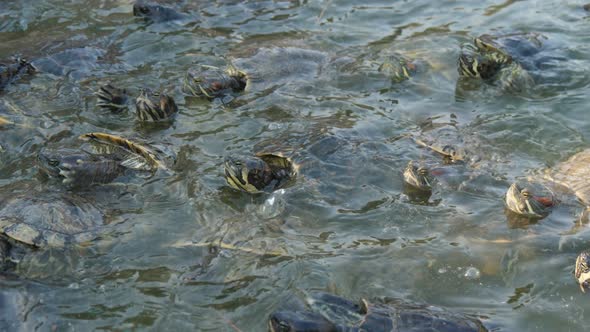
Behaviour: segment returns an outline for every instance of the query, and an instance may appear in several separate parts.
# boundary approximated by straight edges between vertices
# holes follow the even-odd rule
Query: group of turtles
[[[330,294],[320,293],[309,296],[307,305],[301,310],[281,310],[270,315],[269,330],[276,331],[487,331],[477,318],[448,312],[439,308],[393,300],[374,305],[363,299],[358,304]],[[102,225],[101,213],[86,202],[82,196],[37,197],[17,196],[4,199],[0,213],[0,267],[5,268],[10,260],[12,248],[16,246],[37,247],[62,247],[91,240],[98,234]],[[111,182],[125,174],[152,173],[168,168],[159,150],[145,144],[112,134],[94,132],[80,135],[81,146],[74,148],[42,149],[37,156],[40,172],[71,188],[82,188]],[[482,35],[462,47],[458,62],[460,80],[496,86],[505,91],[518,93],[532,88],[535,83],[534,70],[542,57],[537,56],[543,45],[543,35],[530,33],[501,35]],[[226,156],[223,164],[226,183],[233,188],[250,194],[267,193],[287,186],[296,181],[300,168],[285,151],[261,151],[249,157]],[[262,67],[243,68],[229,63],[226,68],[202,66],[187,71],[182,88],[185,93],[197,97],[226,100],[252,88],[252,76],[263,80],[267,78]],[[165,93],[142,89],[133,97],[127,89],[107,84],[97,90],[98,106],[116,113],[133,108],[139,122],[173,121],[178,108],[173,98]],[[590,149],[586,149],[544,173],[547,185],[552,184],[572,191],[583,204],[590,207]],[[515,183],[506,191],[505,206],[512,212],[529,218],[544,218],[557,203],[555,198],[537,194],[532,188]],[[254,64],[274,56],[294,64],[294,72],[311,66],[302,62],[326,61],[312,51],[294,48],[283,48],[276,50],[261,50],[245,63]],[[441,156],[444,163],[470,163],[470,152],[451,142],[441,142],[439,137],[431,138],[422,136],[413,138],[418,145],[429,149]],[[412,190],[427,195],[433,190],[434,180],[428,166],[411,160],[403,172],[404,183]],[[411,78],[423,64],[400,54],[390,57],[378,67],[397,83]],[[186,15],[164,5],[137,1],[133,8],[133,14],[158,21],[177,20]],[[22,76],[34,74],[37,70],[30,62],[19,58],[13,63],[0,66],[0,92]],[[575,265],[575,277],[583,291],[590,286],[590,253],[586,252],[579,255]],[[581,218],[587,218],[588,208]]]

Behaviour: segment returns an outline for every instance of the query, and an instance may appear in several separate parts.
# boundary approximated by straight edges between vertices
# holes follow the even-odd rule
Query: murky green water
[[[265,331],[268,314],[305,290],[322,289],[350,298],[401,297],[479,316],[488,326],[504,331],[584,331],[589,324],[590,300],[580,292],[571,274],[577,252],[589,248],[587,227],[570,232],[582,207],[568,197],[550,216],[535,225],[519,222],[505,216],[502,198],[511,181],[563,160],[590,145],[587,109],[590,78],[590,19],[579,1],[438,1],[367,1],[360,5],[353,1],[221,1],[182,5],[192,18],[171,23],[149,24],[131,16],[131,1],[42,1],[3,1],[0,5],[0,59],[20,54],[33,61],[43,72],[14,84],[1,94],[0,115],[18,124],[0,128],[0,194],[5,198],[24,192],[35,195],[68,190],[39,176],[35,157],[43,146],[77,146],[79,134],[95,131],[109,132],[154,144],[177,159],[170,172],[150,178],[134,177],[79,193],[101,207],[109,224],[99,240],[68,250],[39,251],[26,256],[14,271],[0,276],[0,321],[11,329],[33,330],[144,329],[164,330]],[[534,95],[513,95],[483,88],[464,94],[456,92],[456,61],[462,44],[483,33],[538,32],[547,37],[545,54],[556,59],[539,71]],[[419,135],[428,117],[438,124],[453,120],[483,161],[476,166],[446,167],[428,204],[418,204],[404,195],[401,173],[408,160],[421,160],[436,166],[440,158],[415,144],[407,134]],[[302,167],[297,182],[280,194],[251,196],[231,190],[225,185],[222,168],[224,155],[249,154],[269,145],[288,151]],[[95,90],[109,82],[133,89],[145,86],[171,92],[181,111],[170,126],[139,125],[132,114],[112,114],[96,107]],[[223,65],[230,60],[260,74],[252,88],[228,105],[187,97],[180,90],[186,69],[197,64]],[[315,52],[310,64],[280,63],[287,79],[264,80],[276,71],[249,59],[260,47],[298,47]],[[430,64],[409,81],[396,84],[377,71],[379,55],[398,51]],[[283,207],[277,216],[265,209],[272,200]],[[472,266],[480,272],[480,278],[469,277]]]

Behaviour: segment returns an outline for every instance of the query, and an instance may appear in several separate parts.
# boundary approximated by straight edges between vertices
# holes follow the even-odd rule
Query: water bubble
[[[269,130],[279,130],[284,128],[285,126],[284,124],[280,123],[273,122],[268,125]]]
[[[447,272],[448,270],[444,267],[442,267],[438,269],[438,273],[441,274],[443,274]]]
[[[259,208],[258,211],[259,216],[264,219],[269,219],[277,216],[281,214],[284,210],[286,204],[284,199],[285,189],[279,189],[271,194]]]
[[[68,288],[73,289],[79,289],[80,287],[81,286],[77,283],[72,283],[68,285]]]
[[[477,268],[473,267],[469,267],[466,271],[465,270],[464,277],[469,280],[475,280],[480,278],[481,274],[481,273]]]

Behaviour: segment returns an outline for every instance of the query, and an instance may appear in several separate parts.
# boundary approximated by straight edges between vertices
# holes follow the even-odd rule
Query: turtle
[[[8,85],[16,80],[18,80],[21,76],[33,74],[37,72],[37,68],[32,64],[25,59],[21,58],[15,58],[14,63],[8,64],[4,64],[0,63],[0,91],[3,91],[6,87]]]
[[[17,247],[30,248],[55,248],[64,249],[72,245],[85,243],[99,237],[101,228],[107,223],[100,208],[91,201],[72,192],[61,192],[53,190],[39,191],[27,191],[11,196],[6,196],[3,200],[0,212],[0,269],[8,268],[12,260],[18,262],[18,250],[13,250]]]
[[[529,71],[536,69],[539,65],[536,55],[541,51],[545,37],[536,33],[514,33],[502,35],[493,35],[485,34],[475,38],[471,44],[464,44],[458,60],[458,70],[461,78],[476,78],[497,86],[504,91],[523,92],[527,91],[535,85],[535,81]]]
[[[324,52],[311,49],[295,47],[278,47],[260,47],[253,53],[245,47],[230,55],[224,76],[215,71],[207,71],[208,67],[203,67],[207,74],[206,78],[213,77],[205,82],[220,82],[212,87],[223,91],[245,91],[249,97],[253,94],[253,98],[270,95],[276,92],[289,91],[300,88],[318,79],[323,73],[330,61],[329,55]],[[198,83],[202,82],[201,76],[189,72],[188,81],[196,77]],[[209,85],[200,84],[208,94],[206,89]],[[202,89],[193,89],[196,93],[202,92]]]
[[[182,89],[186,94],[197,97],[204,97],[210,99],[220,98],[223,99],[227,96],[244,91],[247,84],[247,77],[246,73],[238,69],[234,66],[230,64],[224,69],[217,67],[205,65],[200,65],[189,69],[185,76]]]
[[[581,218],[586,218],[590,210],[590,179],[587,177],[590,172],[590,148],[579,152],[552,168],[544,171],[543,175],[548,185],[554,186],[573,192],[577,198],[586,208]],[[554,197],[545,195],[540,195],[529,188],[524,188],[515,182],[509,188],[505,198],[505,202],[508,209],[517,214],[535,216],[539,217],[546,216],[557,202]]]
[[[179,12],[172,7],[166,6],[154,1],[146,1],[140,0],[133,3],[133,15],[141,18],[155,22],[164,22],[171,21],[184,20],[190,18],[191,16],[187,14]]]
[[[365,299],[355,303],[345,298],[328,293],[318,292],[311,292],[307,300],[308,306],[301,310],[280,310],[270,314],[268,322],[269,331],[274,332],[334,331],[363,331],[436,332],[481,332],[488,331],[481,321],[463,314],[454,313],[439,307],[423,304],[417,304],[398,299],[388,299],[383,303],[371,303]]]
[[[259,153],[252,157],[239,158],[233,157],[226,157],[224,161],[224,173],[227,182],[232,188],[250,193],[272,192],[283,187],[295,179],[297,172],[297,167],[291,159],[280,155],[267,153]]]
[[[92,184],[108,183],[130,171],[143,172],[153,172],[161,168],[166,168],[163,163],[150,148],[144,146],[124,138],[110,134],[94,132],[81,135],[80,139],[92,143],[92,150],[64,148],[52,149],[40,149],[38,156],[38,164],[40,172],[52,178],[58,179],[64,184],[74,187],[86,187]]]
[[[178,108],[173,98],[165,93],[159,92],[155,92],[149,89],[141,88],[138,96],[135,100],[136,115],[139,120],[143,122],[149,122],[166,121],[172,119],[175,114],[178,113]],[[129,108],[129,104],[130,98],[126,89],[117,88],[110,84],[101,86],[96,94],[98,99],[97,105],[102,108],[110,110],[114,112],[120,112]]]

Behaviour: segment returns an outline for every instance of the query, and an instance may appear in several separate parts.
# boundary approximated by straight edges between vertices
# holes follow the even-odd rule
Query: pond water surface
[[[351,299],[393,297],[432,304],[479,317],[488,327],[501,331],[585,331],[590,324],[590,299],[580,291],[571,274],[578,252],[590,248],[588,227],[573,227],[583,207],[565,193],[553,214],[534,224],[505,214],[503,196],[511,182],[553,165],[590,146],[589,90],[590,78],[590,14],[582,9],[583,1],[363,1],[209,1],[171,2],[188,16],[174,22],[152,23],[133,17],[131,0],[24,0],[0,2],[0,60],[21,54],[40,68],[39,74],[21,79],[0,94],[0,115],[16,124],[0,127],[0,195],[5,199],[17,195],[77,194],[100,206],[108,223],[99,239],[65,250],[39,250],[25,256],[14,269],[0,275],[0,328],[29,330],[150,329],[159,330],[264,331],[269,313],[310,290],[325,290]],[[75,192],[39,175],[36,160],[40,148],[79,145],[77,137],[86,132],[108,132],[153,144],[175,160],[169,171],[150,177],[132,177]],[[484,86],[464,91],[458,86],[457,59],[463,44],[482,34],[503,34],[532,31],[543,35],[546,63],[538,69],[532,94],[515,94]],[[290,155],[301,167],[295,184],[272,194],[251,195],[228,188],[223,177],[224,156],[252,154],[269,145]],[[171,124],[152,126],[140,125],[132,113],[116,114],[97,108],[95,92],[109,82],[133,91],[141,87],[166,90],[175,98],[180,112]],[[180,88],[186,71],[197,64],[223,66],[230,61],[254,74],[252,87],[228,103],[185,96]],[[439,125],[456,129],[467,149],[475,151],[480,162],[446,167],[438,156],[411,139],[431,132]],[[428,202],[414,200],[404,193],[402,173],[409,160],[420,160],[439,169],[440,177]],[[422,63],[414,78],[398,83],[377,70],[386,55],[394,50]],[[304,49],[309,58],[287,56],[275,47]],[[270,53],[264,61],[251,59],[263,47]]]

